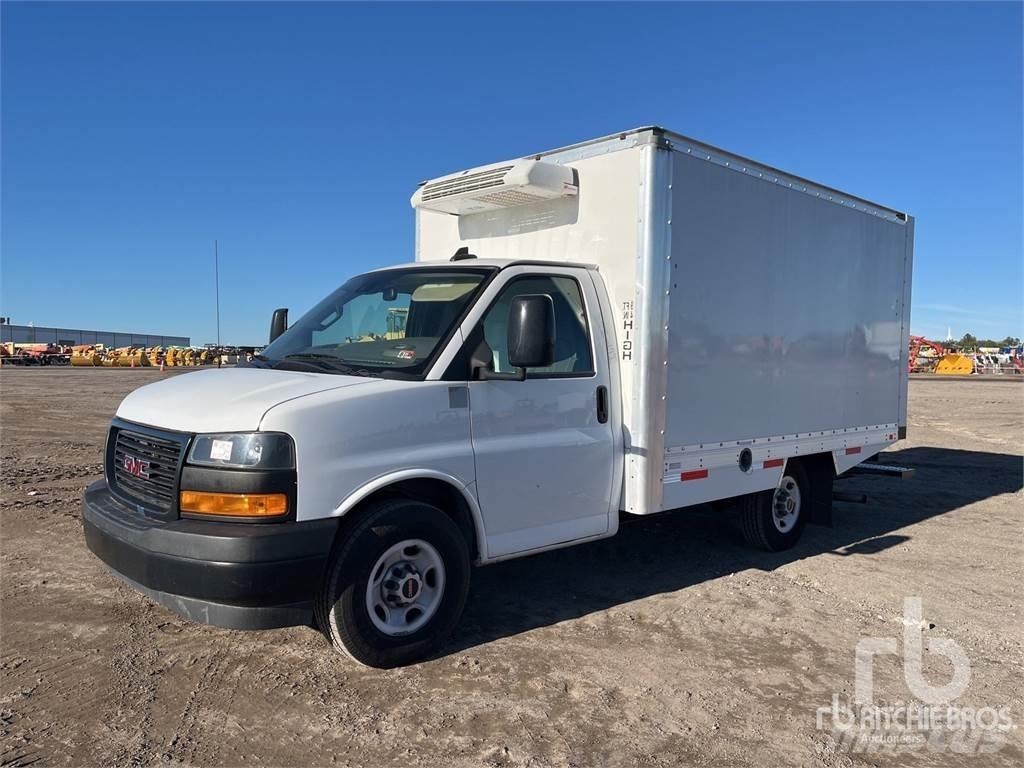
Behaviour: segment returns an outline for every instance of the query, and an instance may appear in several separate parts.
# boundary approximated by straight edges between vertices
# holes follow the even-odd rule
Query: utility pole
[[[216,317],[216,326],[217,332],[216,336],[217,346],[217,355],[218,367],[220,367],[221,359],[220,349],[221,345],[219,306],[219,261],[218,242],[215,238],[214,246],[215,264],[215,295]]]
[[[215,296],[216,316],[217,340],[218,348],[220,345],[220,329],[219,306],[219,261],[218,242],[215,238],[214,246],[215,256]]]

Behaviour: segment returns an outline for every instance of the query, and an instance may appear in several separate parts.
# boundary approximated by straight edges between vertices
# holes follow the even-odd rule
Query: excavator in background
[[[925,373],[934,372],[938,364],[946,354],[945,348],[940,344],[921,336],[911,336],[909,340],[908,373]]]

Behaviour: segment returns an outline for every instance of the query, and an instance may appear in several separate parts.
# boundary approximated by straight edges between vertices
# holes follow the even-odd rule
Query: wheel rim
[[[794,478],[788,475],[783,477],[773,496],[772,511],[772,520],[777,530],[782,533],[787,533],[793,529],[799,517],[801,508],[801,496],[799,486]]]
[[[435,614],[442,598],[445,584],[445,571],[443,561],[436,548],[424,540],[408,539],[393,545],[380,556],[371,571],[366,590],[366,606],[370,619],[378,630],[389,636],[409,635],[423,627]]]

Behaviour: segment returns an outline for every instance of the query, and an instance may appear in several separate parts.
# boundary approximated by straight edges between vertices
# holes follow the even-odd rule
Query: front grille
[[[134,502],[154,511],[166,513],[176,507],[179,471],[185,444],[184,437],[172,433],[162,436],[150,430],[136,432],[129,427],[113,426],[111,438],[113,444],[108,458],[112,465],[112,472],[108,473],[114,491]],[[130,466],[136,467],[136,474],[129,471]]]

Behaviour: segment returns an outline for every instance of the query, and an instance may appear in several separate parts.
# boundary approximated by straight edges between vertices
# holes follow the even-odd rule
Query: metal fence
[[[128,333],[32,326],[1,324],[0,329],[0,343],[49,343],[74,346],[99,344],[115,348],[131,346],[142,347],[167,346],[190,346],[190,338],[186,337],[136,333]]]
[[[1010,374],[1017,375],[1024,374],[1024,368],[1018,366],[1013,363],[1001,362],[984,362],[976,359],[975,363],[974,372],[978,374]]]

